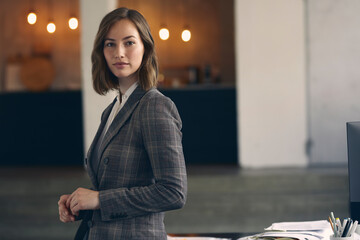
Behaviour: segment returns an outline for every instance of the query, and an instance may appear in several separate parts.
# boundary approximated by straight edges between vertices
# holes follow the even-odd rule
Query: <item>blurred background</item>
[[[168,233],[259,232],[273,222],[314,220],[325,219],[331,210],[340,217],[349,217],[346,135],[346,122],[360,120],[360,71],[358,65],[360,58],[360,14],[360,2],[356,0],[103,0],[0,0],[0,239],[72,239],[79,223],[62,224],[58,219],[57,201],[62,194],[70,193],[78,187],[90,187],[90,181],[82,166],[83,159],[99,125],[101,112],[114,99],[114,92],[101,97],[92,90],[90,58],[94,39],[102,17],[111,10],[123,6],[135,9],[142,13],[149,23],[155,42],[160,65],[159,90],[175,102],[183,122],[183,144],[188,173],[189,189],[187,204],[183,209],[167,213],[165,222]]]

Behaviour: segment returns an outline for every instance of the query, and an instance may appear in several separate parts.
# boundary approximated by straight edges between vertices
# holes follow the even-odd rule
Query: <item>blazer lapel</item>
[[[101,158],[105,149],[113,138],[119,131],[126,121],[131,115],[135,109],[140,100],[145,93],[147,91],[145,91],[139,86],[137,86],[137,87],[131,95],[125,104],[116,116],[110,126],[104,138],[99,150]],[[101,174],[100,168],[97,174]]]
[[[96,145],[99,138],[102,133],[105,126],[108,118],[111,112],[112,108],[116,101],[116,97],[111,104],[105,109],[102,117],[101,122],[93,141],[92,142],[87,153],[88,165],[87,167],[88,169],[89,176],[93,184],[97,189],[98,187],[97,179],[94,172],[94,170],[91,166],[91,159],[94,148]]]

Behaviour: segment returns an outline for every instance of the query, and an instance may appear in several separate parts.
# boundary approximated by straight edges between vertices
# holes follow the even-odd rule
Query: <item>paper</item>
[[[288,238],[292,238],[302,240],[317,240],[325,238],[323,237],[325,236],[321,235],[314,234],[310,232],[269,232],[261,234],[257,237],[261,238],[268,237],[277,237]]]
[[[273,223],[270,227],[266,228],[266,232],[251,236],[240,239],[243,240],[272,240],[276,238],[284,240],[284,238],[290,239],[303,240],[328,240],[332,234],[332,230],[330,224],[325,220],[321,220],[319,221],[293,222],[287,222]]]
[[[320,221],[315,221],[295,222],[287,222],[273,223],[270,227],[266,228],[265,229],[265,230],[270,231],[321,231],[329,229],[331,229],[330,223],[328,221],[324,220],[318,220]]]
[[[309,232],[267,232],[263,233],[251,236],[245,238],[241,238],[241,240],[251,240],[258,239],[260,240],[265,239],[284,238],[288,238],[300,240],[320,240],[324,238],[324,236],[313,234]]]
[[[204,237],[173,237],[169,236],[168,235],[167,240],[232,240],[230,239],[224,238],[220,238]]]

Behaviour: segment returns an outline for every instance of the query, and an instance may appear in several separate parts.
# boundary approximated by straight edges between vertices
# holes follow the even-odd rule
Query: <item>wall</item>
[[[156,46],[161,71],[168,67],[182,67],[191,65],[198,66],[202,72],[206,64],[211,64],[214,78],[220,74],[222,83],[234,85],[235,81],[234,56],[233,14],[233,0],[175,0],[171,1],[165,0],[139,0],[135,1],[131,0],[119,0],[119,7],[123,6],[136,9],[142,13],[149,23]],[[190,42],[183,42],[181,39],[181,33],[185,25],[189,25],[192,35]],[[159,34],[159,30],[165,24],[170,32],[170,38],[165,41],[160,39]]]
[[[0,90],[6,86],[5,79],[8,62],[13,60],[18,57],[23,58],[30,57],[39,54],[48,53],[55,68],[55,77],[50,90],[69,90],[80,89],[81,80],[80,73],[80,38],[81,24],[79,29],[75,30],[70,30],[67,24],[71,13],[78,14],[78,1],[51,1],[53,11],[49,7],[49,1],[43,0],[33,1],[33,6],[38,15],[38,22],[34,25],[29,25],[26,20],[27,15],[30,9],[30,1],[26,0],[13,0],[11,1],[0,1],[0,25],[1,29],[0,42]],[[46,30],[47,23],[50,17],[54,18],[57,28],[55,34],[49,34]],[[26,90],[19,81],[13,89]]]
[[[299,0],[290,1],[286,0],[267,1],[257,0],[236,0],[235,5],[236,69],[238,125],[239,157],[241,166],[248,167],[307,166],[307,159],[305,153],[306,131],[306,91],[305,79],[304,12],[303,1]]]
[[[360,55],[360,34],[359,30],[360,17],[359,13],[360,9],[360,1],[356,0],[345,0],[341,1],[331,0],[321,0],[317,1],[307,1],[308,21],[309,83],[309,101],[310,105],[309,114],[309,123],[312,145],[310,163],[314,165],[337,164],[347,164],[346,121],[360,121],[360,104],[359,100],[360,92],[360,73],[359,69]]]
[[[101,20],[107,13],[116,8],[116,0],[110,0],[102,1],[94,0],[80,0],[80,12],[83,26],[81,34],[81,56],[82,78],[83,113],[84,125],[83,123],[84,131],[84,150],[86,154],[95,135],[97,129],[100,123],[101,114],[108,104],[111,103],[114,97],[114,93],[110,93],[105,96],[100,96],[94,91],[92,87],[91,64],[91,54],[95,37]]]

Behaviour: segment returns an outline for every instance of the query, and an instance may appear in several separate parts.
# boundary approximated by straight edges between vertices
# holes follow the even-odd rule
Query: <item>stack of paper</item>
[[[252,240],[256,239],[263,240],[286,240],[290,239],[297,240],[325,240],[329,239],[329,238],[332,233],[331,227],[329,223],[325,220],[321,220],[319,221],[295,222],[291,222],[273,223],[270,227],[266,228],[266,232],[252,236],[247,237],[245,238],[241,238],[241,240]]]
[[[315,221],[295,222],[289,222],[273,223],[270,227],[266,228],[265,229],[265,230],[270,231],[316,231],[331,230],[331,227],[328,221],[324,220],[319,220],[321,221]]]
[[[229,240],[231,239],[220,238],[204,237],[173,237],[169,236],[168,235],[167,240]]]

